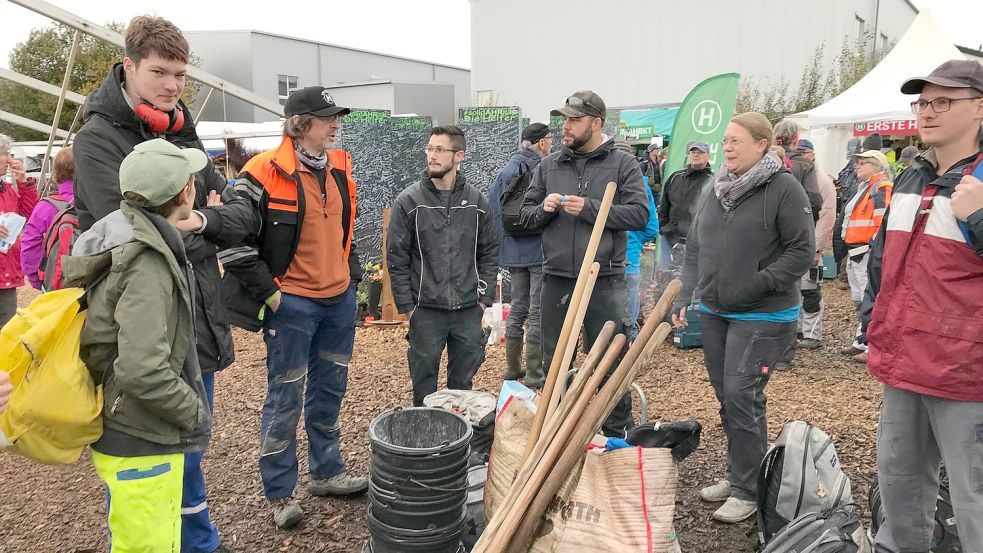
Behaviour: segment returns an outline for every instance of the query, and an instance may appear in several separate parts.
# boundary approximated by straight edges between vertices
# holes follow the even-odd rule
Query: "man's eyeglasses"
[[[426,154],[432,154],[441,155],[447,152],[455,152],[462,151],[459,149],[450,149],[444,148],[440,146],[426,146],[424,149]]]
[[[744,142],[737,138],[724,138],[720,143],[725,147],[729,145],[736,146]]]
[[[918,114],[925,110],[930,104],[932,108],[936,113],[941,113],[949,111],[951,108],[951,103],[954,102],[964,100],[974,100],[982,98],[980,97],[972,97],[950,98],[941,97],[930,101],[918,100],[911,102],[911,109],[914,114]]]
[[[578,110],[583,112],[582,108],[587,107],[594,111],[596,113],[601,113],[605,110],[602,110],[588,101],[576,96],[571,96],[566,98],[565,104]]]

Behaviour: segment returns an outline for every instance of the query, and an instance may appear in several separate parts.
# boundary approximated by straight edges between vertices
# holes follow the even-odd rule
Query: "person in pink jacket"
[[[38,200],[35,179],[27,178],[24,163],[11,156],[12,139],[0,133],[0,176],[4,177],[0,184],[0,213],[14,212],[26,218],[30,214]],[[0,253],[0,325],[4,324],[15,314],[17,305],[17,289],[24,281],[20,265],[20,242],[16,241],[6,252]],[[0,224],[0,240],[8,238],[8,229]]]
[[[21,269],[32,287],[41,290],[42,281],[38,273],[44,253],[44,237],[60,210],[59,206],[48,199],[61,200],[69,204],[73,204],[74,159],[71,147],[61,149],[54,159],[52,166],[52,176],[57,185],[57,193],[37,202],[25,227],[21,243]]]

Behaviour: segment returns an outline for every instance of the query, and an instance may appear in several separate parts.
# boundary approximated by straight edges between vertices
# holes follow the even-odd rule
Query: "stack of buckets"
[[[370,422],[369,433],[371,464],[370,468],[368,522],[370,538],[366,551],[373,553],[457,553],[462,550],[461,542],[466,516],[465,504],[468,490],[467,468],[472,432],[471,424],[461,416],[443,409],[425,408],[397,408],[383,413]]]

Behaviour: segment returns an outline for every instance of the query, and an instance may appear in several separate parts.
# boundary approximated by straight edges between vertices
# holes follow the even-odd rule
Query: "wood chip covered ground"
[[[296,494],[305,509],[305,519],[295,531],[279,531],[272,525],[258,474],[258,425],[266,386],[265,349],[260,335],[235,331],[237,363],[217,376],[215,431],[205,462],[211,513],[222,534],[223,544],[235,552],[359,552],[367,536],[365,498],[348,501],[312,497],[306,492],[307,476],[306,441],[302,428],[298,431],[301,475]],[[801,418],[817,425],[832,436],[845,471],[853,480],[854,502],[865,506],[869,484],[875,473],[875,430],[882,387],[863,367],[839,355],[838,350],[850,341],[856,324],[848,291],[839,290],[835,281],[827,281],[823,287],[826,303],[824,347],[811,351],[800,350],[793,370],[774,374],[767,388],[770,436],[774,438],[784,421]],[[708,518],[717,506],[701,502],[698,489],[723,477],[725,441],[717,413],[718,408],[702,362],[702,350],[679,351],[667,343],[638,381],[649,398],[649,419],[666,421],[696,418],[704,425],[700,450],[680,464],[680,492],[677,498],[676,527],[684,553],[752,552],[754,520],[735,525],[719,524]],[[87,455],[74,465],[55,467],[37,465],[13,455],[0,453],[0,553],[93,553],[106,551],[105,495]],[[406,362],[404,329],[358,329],[349,376],[348,392],[342,410],[342,449],[352,472],[367,473],[367,427],[372,418],[386,409],[411,403],[411,389]],[[504,370],[504,346],[488,346],[487,359],[475,380],[475,388],[497,393]],[[20,301],[25,306],[34,292],[21,288]]]

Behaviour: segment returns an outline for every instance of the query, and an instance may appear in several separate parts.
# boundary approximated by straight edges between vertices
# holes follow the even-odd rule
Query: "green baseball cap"
[[[182,149],[163,139],[159,138],[138,144],[124,159],[120,167],[120,193],[133,192],[148,200],[145,205],[149,207],[160,206],[172,199],[186,186],[191,175],[204,168],[207,163],[207,155],[200,150],[192,148]]]

